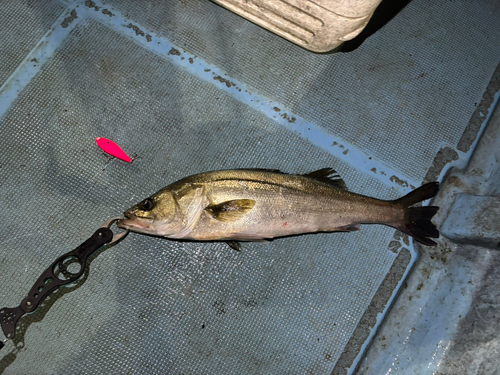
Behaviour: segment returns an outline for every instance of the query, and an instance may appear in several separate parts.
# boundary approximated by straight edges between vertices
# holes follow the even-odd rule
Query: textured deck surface
[[[352,191],[385,199],[397,198],[421,184],[441,147],[448,146],[460,159],[459,143],[500,59],[497,43],[500,37],[499,6],[462,1],[436,4],[418,0],[412,2],[353,52],[319,55],[303,50],[208,1],[181,2],[169,1],[158,3],[129,1],[38,3],[8,1],[0,5],[0,24],[6,43],[0,45],[0,127],[4,141],[0,164],[0,199],[2,203],[0,237],[0,306],[15,307],[41,272],[58,256],[79,245],[104,222],[165,185],[187,175],[214,169],[251,167],[273,168],[292,173],[304,173],[324,167],[335,167]],[[94,259],[85,282],[58,291],[34,313],[24,318],[16,338],[0,352],[0,374],[128,373],[215,374],[326,374],[351,372],[416,258],[414,247],[404,239],[394,241],[394,229],[366,225],[358,232],[302,236],[276,240],[266,244],[245,243],[240,254],[224,244],[179,242],[132,234]],[[95,137],[111,138],[136,159],[130,164],[106,158],[95,145]],[[30,29],[21,33],[17,19],[29,20]]]

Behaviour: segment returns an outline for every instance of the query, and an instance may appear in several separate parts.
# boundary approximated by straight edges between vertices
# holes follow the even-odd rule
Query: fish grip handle
[[[4,308],[0,309],[0,323],[3,331],[8,340],[15,337],[16,328],[18,320],[25,314],[34,312],[47,296],[62,286],[74,282],[80,278],[85,271],[88,257],[101,247],[113,240],[113,232],[108,228],[101,227],[88,239],[75,249],[57,258],[39,277],[30,290],[27,297],[23,300],[19,306],[14,308]],[[72,264],[77,264],[80,270],[71,272],[67,269]],[[4,345],[0,345],[0,350],[3,346]]]

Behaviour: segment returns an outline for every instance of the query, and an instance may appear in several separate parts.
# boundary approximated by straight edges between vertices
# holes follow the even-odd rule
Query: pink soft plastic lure
[[[115,157],[130,163],[132,160],[116,143],[108,139],[100,137],[99,136],[96,140],[97,145],[105,152]]]

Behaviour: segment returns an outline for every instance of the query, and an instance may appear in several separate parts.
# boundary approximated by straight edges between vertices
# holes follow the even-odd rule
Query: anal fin
[[[249,233],[232,233],[230,234],[231,238],[234,238],[234,241],[245,241],[254,242],[265,243],[269,242],[270,238],[267,239],[262,237],[261,235]]]
[[[237,241],[226,241],[227,244],[230,248],[239,252],[241,251],[241,244]]]
[[[344,226],[336,228],[335,231],[348,232],[352,231],[356,231],[360,229],[360,225],[357,223],[353,224],[351,224]]]

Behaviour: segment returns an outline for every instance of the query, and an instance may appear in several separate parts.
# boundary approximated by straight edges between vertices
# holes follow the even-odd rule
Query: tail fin
[[[438,244],[429,238],[439,238],[439,232],[435,225],[431,222],[432,217],[435,215],[439,208],[435,206],[417,207],[408,207],[433,197],[436,195],[439,189],[439,183],[434,182],[423,185],[405,196],[393,202],[403,205],[405,214],[404,216],[405,222],[396,228],[411,236],[419,242],[428,246],[433,246]]]

